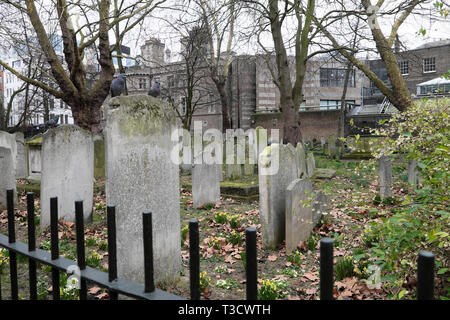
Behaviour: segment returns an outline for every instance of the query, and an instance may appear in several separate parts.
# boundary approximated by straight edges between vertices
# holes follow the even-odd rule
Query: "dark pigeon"
[[[115,79],[112,81],[110,89],[111,93],[111,97],[120,96],[122,93],[125,87],[125,81],[126,75],[124,74],[119,74],[119,76]]]
[[[50,126],[55,126],[58,122],[60,117],[58,116],[60,115],[57,115],[55,116],[51,119],[48,121],[47,120],[47,125]]]
[[[160,84],[159,82],[155,82],[151,88],[148,92],[148,95],[155,97],[158,97],[160,94]]]

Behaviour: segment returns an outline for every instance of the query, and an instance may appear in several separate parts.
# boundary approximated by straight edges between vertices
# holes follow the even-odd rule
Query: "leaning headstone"
[[[317,225],[319,222],[322,216],[328,214],[331,208],[331,203],[329,198],[326,194],[321,191],[320,191],[315,194],[315,197],[313,202],[312,215],[313,227]]]
[[[325,137],[321,136],[320,138],[320,142],[322,149],[326,143]]]
[[[306,161],[307,177],[310,178],[313,176],[315,168],[316,168],[315,163],[315,161],[314,156],[312,152],[310,152],[307,154]]]
[[[286,233],[286,253],[288,254],[295,250],[300,241],[306,241],[308,238],[314,226],[313,221],[312,203],[314,199],[314,195],[312,191],[312,185],[309,179],[296,179],[289,184],[286,191],[286,219],[285,223]]]
[[[41,227],[44,228],[50,224],[50,197],[58,197],[58,217],[62,218],[66,221],[75,221],[75,201],[83,200],[83,215],[85,220],[88,221],[92,218],[93,194],[94,166],[94,147],[93,138],[91,133],[75,125],[63,125],[44,132],[42,147],[42,163],[41,194],[40,198],[41,202]]]
[[[274,143],[264,149],[264,150],[259,156],[258,170],[259,176],[259,191],[260,213],[262,229],[262,238],[263,248],[268,249],[275,249],[285,238],[285,211],[286,199],[285,201],[287,187],[291,182],[297,178],[298,170],[297,171],[295,149],[290,145],[283,145]]]
[[[335,158],[336,156],[336,139],[334,135],[330,135],[328,139],[328,156],[331,158]]]
[[[17,149],[16,160],[16,178],[23,178],[27,177],[27,171],[26,152],[25,147],[24,134],[20,132],[16,132],[15,135]]]
[[[0,206],[6,206],[6,190],[13,189],[15,195],[16,185],[15,175],[13,154],[11,148],[1,147],[0,145],[0,202]]]
[[[412,187],[416,187],[417,185],[418,176],[417,169],[417,160],[415,159],[411,159],[413,160],[409,160],[408,165],[408,184],[412,186]]]
[[[392,196],[392,166],[390,157],[382,156],[379,160],[379,178],[380,196],[382,200],[383,200]]]
[[[215,164],[209,164],[203,163],[201,164],[194,164],[192,168],[192,190],[193,204],[194,208],[199,208],[203,206],[208,203],[217,203],[220,199],[220,177],[218,173],[219,167],[221,165]]]
[[[176,117],[170,105],[158,99],[146,95],[117,96],[110,100],[110,107],[107,118],[105,139],[106,155],[106,195],[107,203],[116,205],[117,244],[118,276],[131,281],[144,283],[144,263],[142,214],[146,211],[152,211],[154,268],[154,277],[156,285],[171,283],[178,278],[181,270],[180,197],[179,172],[178,159],[171,159],[171,152],[176,149],[177,142],[171,140],[171,133],[177,129]]]

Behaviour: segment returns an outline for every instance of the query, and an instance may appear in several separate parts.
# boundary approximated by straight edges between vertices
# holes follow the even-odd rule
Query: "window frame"
[[[436,71],[436,58],[434,57],[429,57],[427,58],[423,58],[422,61],[422,67],[423,73],[435,73]],[[426,70],[426,66],[430,67],[433,66],[433,70]],[[431,60],[433,62],[428,62],[427,64],[427,60]]]

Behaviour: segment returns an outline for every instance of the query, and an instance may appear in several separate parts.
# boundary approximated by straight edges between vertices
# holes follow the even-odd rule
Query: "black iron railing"
[[[54,197],[50,199],[50,228],[51,248],[50,252],[36,248],[34,201],[34,193],[28,192],[27,198],[28,244],[16,240],[15,233],[14,207],[13,190],[7,190],[8,237],[0,233],[0,246],[9,250],[9,255],[11,295],[11,300],[19,300],[17,264],[17,253],[29,259],[29,282],[30,300],[37,300],[37,262],[50,266],[52,270],[53,300],[60,300],[60,272],[66,272],[69,276],[73,274],[74,265],[78,265],[80,282],[79,293],[80,300],[87,300],[87,280],[108,290],[110,300],[117,300],[119,294],[138,299],[151,300],[176,300],[184,298],[165,291],[155,288],[153,272],[152,212],[143,212],[144,271],[144,285],[117,277],[116,226],[116,213],[115,206],[107,206],[108,267],[108,273],[86,266],[83,212],[83,201],[75,201],[75,216],[77,251],[77,262],[59,256],[58,223],[58,199]],[[192,219],[189,223],[189,242],[190,300],[199,300],[201,295],[200,286],[199,221]],[[320,300],[333,300],[334,273],[333,268],[333,239],[323,238],[320,242]],[[257,279],[257,232],[255,228],[247,228],[245,232],[246,254],[246,300],[258,300]],[[417,280],[417,299],[422,300],[430,300],[434,298],[434,255],[427,251],[420,251],[418,259]]]

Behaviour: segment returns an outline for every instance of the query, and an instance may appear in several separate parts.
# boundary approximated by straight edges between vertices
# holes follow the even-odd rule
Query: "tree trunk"
[[[75,124],[82,128],[95,134],[98,134],[102,132],[101,121],[101,111],[99,106],[91,105],[86,102],[82,104],[78,104],[75,106],[71,106],[73,116]]]
[[[219,93],[221,103],[222,111],[222,129],[224,133],[226,129],[232,128],[231,127],[230,115],[229,110],[229,101],[225,86],[225,81],[218,80],[214,80],[215,84]]]

